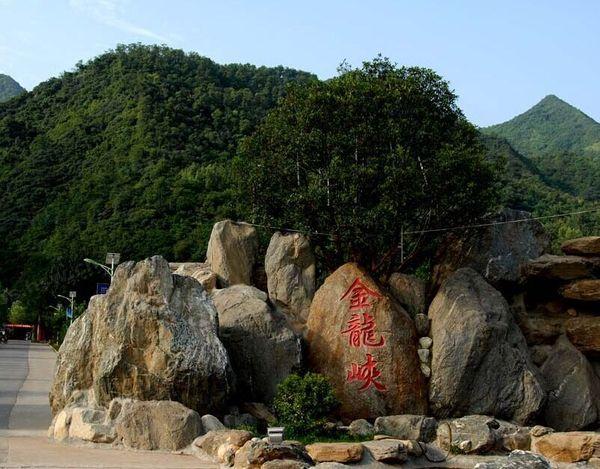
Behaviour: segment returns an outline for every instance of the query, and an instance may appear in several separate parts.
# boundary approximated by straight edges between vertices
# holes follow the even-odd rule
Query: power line
[[[529,222],[533,221],[558,218],[589,213],[600,212],[600,207],[597,208],[570,212],[550,215],[517,219],[513,220],[498,221],[468,225],[463,225],[422,230],[402,231],[403,235],[418,234],[422,234],[470,229],[517,223]],[[335,237],[336,235],[332,233],[317,232],[272,226],[240,221],[236,221],[237,224],[247,225],[257,227],[268,229],[276,231],[289,232],[318,236]]]
[[[485,227],[508,224],[534,221],[539,220],[557,218],[581,214],[596,212],[600,211],[600,206],[598,208],[565,213],[550,215],[517,219],[501,221],[470,225],[465,225],[452,227],[438,228],[426,230],[408,231],[404,232],[404,234],[422,234],[427,233],[460,230]]]

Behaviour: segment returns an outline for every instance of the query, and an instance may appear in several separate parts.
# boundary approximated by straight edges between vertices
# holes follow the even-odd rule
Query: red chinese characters
[[[366,363],[359,365],[355,363],[351,363],[351,369],[348,373],[347,377],[347,381],[360,381],[364,384],[358,390],[363,391],[367,389],[371,386],[373,386],[379,391],[386,391],[386,387],[380,382],[376,380],[382,373],[376,369],[377,362],[371,354],[366,354]]]
[[[348,336],[348,346],[353,347],[384,347],[386,338],[377,334],[375,318],[369,312],[373,305],[370,300],[381,298],[380,294],[368,288],[360,279],[356,278],[345,294],[339,300],[350,299],[350,311],[358,311],[352,313],[345,329],[340,334]],[[377,362],[370,353],[366,353],[366,360],[364,364],[351,363],[351,368],[347,374],[347,382],[356,381],[363,382],[358,391],[364,391],[372,386],[377,390],[383,392],[387,389],[378,379],[382,373],[377,369]]]
[[[377,340],[375,331],[376,325],[373,316],[365,312],[361,314],[353,314],[347,324],[347,329],[343,330],[341,334],[348,334],[349,345],[353,347],[359,347],[363,345],[371,347],[382,347],[385,343],[385,338],[381,335]]]

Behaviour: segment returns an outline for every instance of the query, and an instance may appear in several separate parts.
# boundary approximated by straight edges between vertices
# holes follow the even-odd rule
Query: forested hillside
[[[104,280],[102,272],[81,262],[86,256],[102,260],[108,250],[122,253],[122,259],[137,259],[158,253],[173,261],[202,260],[213,221],[224,218],[249,218],[249,199],[239,193],[243,183],[234,175],[252,176],[240,146],[244,138],[254,133],[267,114],[286,93],[287,84],[317,82],[314,75],[281,67],[270,68],[247,65],[219,65],[207,58],[164,47],[133,45],[120,47],[40,85],[28,93],[0,105],[0,251],[0,310],[19,297],[33,312],[54,301],[52,296],[76,287],[83,298],[93,292],[95,282]],[[547,215],[590,207],[599,194],[598,172],[592,169],[595,123],[577,111],[557,120],[553,113],[565,108],[555,97],[546,98],[521,124],[529,129],[520,133],[514,121],[485,130],[482,139],[489,158],[502,165],[502,196],[495,200],[497,206],[507,205]],[[367,147],[370,140],[360,133],[351,139],[352,131],[369,132],[331,105],[333,93],[326,91],[316,94],[314,111],[296,115],[294,102],[288,104],[288,127],[269,121],[273,136],[302,134],[310,128],[309,137],[295,137],[278,157],[283,161],[296,158],[295,148],[304,149],[307,165],[317,157],[305,149],[316,145],[327,159],[332,145],[348,141]],[[599,214],[548,220],[547,225],[555,235],[555,244],[561,239],[588,233],[600,223]],[[544,121],[574,127],[575,137],[562,136],[569,144],[551,143],[563,153],[542,154],[536,141],[527,143],[525,137],[532,134],[542,142],[560,134],[559,130],[534,132]],[[347,125],[333,143],[323,132],[324,127]],[[385,138],[416,134],[413,126],[384,133]],[[421,128],[440,112],[424,113],[411,124]],[[295,164],[261,176],[267,182],[278,171],[299,173]],[[272,138],[259,145],[270,159]],[[308,165],[301,172],[321,171],[310,180],[322,178],[325,172]],[[257,194],[269,208],[270,193]],[[332,188],[326,185],[325,199],[328,203]],[[423,152],[421,163],[436,152]],[[409,90],[406,99],[412,99],[419,94]],[[373,219],[374,226],[382,228],[381,219]],[[438,130],[423,133],[440,137]],[[573,156],[565,163],[564,150]],[[538,119],[542,108],[549,116]],[[418,178],[423,166],[414,166]],[[576,145],[583,138],[585,151]],[[354,87],[354,74],[346,79]],[[462,116],[459,109],[452,108],[455,116]],[[584,122],[588,130],[578,134]],[[442,159],[452,166],[454,158]],[[411,111],[420,109],[411,101]],[[410,74],[401,80],[414,81]],[[304,127],[296,128],[303,117]],[[352,171],[345,175],[352,181]]]
[[[547,182],[552,186],[574,196],[589,200],[600,200],[600,124],[579,110],[555,96],[549,95],[529,110],[507,122],[483,129],[484,134],[505,138],[514,149],[533,163]]]
[[[119,251],[126,260],[159,253],[171,260],[202,259],[212,223],[218,218],[238,216],[237,200],[226,163],[234,154],[241,138],[249,134],[283,93],[288,82],[314,80],[311,74],[283,68],[270,68],[247,65],[219,65],[206,58],[163,47],[134,45],[120,47],[39,86],[20,98],[0,105],[0,239],[0,285],[9,286],[12,299],[27,291],[26,300],[33,305],[47,304],[50,295],[87,283],[85,294],[90,294],[95,281],[103,279],[98,271],[82,263],[83,257],[102,258],[106,251]]]
[[[0,103],[4,102],[25,92],[26,90],[19,85],[20,84],[8,75],[0,74]]]

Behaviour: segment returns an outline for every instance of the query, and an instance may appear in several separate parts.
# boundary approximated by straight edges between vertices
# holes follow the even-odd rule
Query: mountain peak
[[[569,152],[580,154],[595,153],[600,146],[600,124],[575,107],[555,95],[549,94],[530,109],[506,122],[483,129],[483,132],[505,138],[518,151],[524,155],[530,157],[548,154],[555,154]]]
[[[11,77],[7,75],[0,73],[0,103],[8,100],[25,92],[26,90],[16,81]]]

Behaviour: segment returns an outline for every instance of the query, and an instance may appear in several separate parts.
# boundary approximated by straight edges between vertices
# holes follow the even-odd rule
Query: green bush
[[[302,436],[323,434],[325,430],[326,417],[340,405],[328,380],[324,376],[314,373],[308,373],[303,376],[292,374],[279,384],[273,404],[273,408],[279,424],[286,427],[286,434],[290,436]]]

